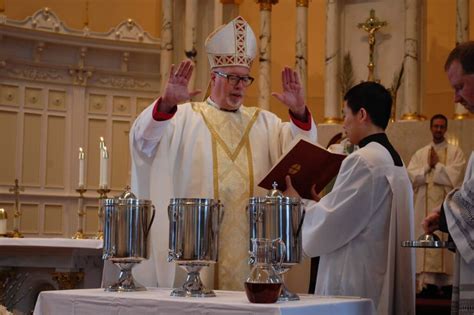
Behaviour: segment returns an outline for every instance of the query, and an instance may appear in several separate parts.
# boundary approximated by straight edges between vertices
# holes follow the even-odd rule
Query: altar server
[[[305,103],[304,93],[297,73],[286,67],[282,72],[282,93],[271,93],[289,109],[290,122],[283,122],[273,113],[258,108],[241,105],[247,88],[254,80],[250,75],[251,64],[257,53],[256,38],[248,23],[240,16],[213,32],[206,41],[205,46],[210,64],[210,96],[203,102],[186,102],[200,91],[188,91],[188,85],[194,67],[190,61],[183,61],[176,67],[172,66],[168,80],[162,95],[155,102],[142,112],[133,125],[130,134],[132,158],[132,190],[141,198],[151,198],[157,209],[157,216],[151,229],[151,258],[134,268],[134,276],[141,283],[150,286],[170,287],[180,285],[182,281],[176,279],[176,265],[167,262],[169,224],[167,210],[170,198],[209,198],[220,199],[225,208],[225,214],[219,233],[219,257],[214,282],[210,276],[206,285],[211,286],[215,282],[217,289],[242,290],[248,272],[249,226],[245,208],[249,197],[267,193],[255,186],[277,160],[295,136],[302,135],[316,142],[316,127]]]
[[[353,87],[346,94],[344,100],[344,119],[343,126],[351,143],[357,144],[360,148],[346,157],[342,164],[332,191],[317,202],[309,201],[306,207],[306,217],[302,228],[303,250],[310,256],[321,256],[315,292],[318,295],[344,295],[365,297],[373,300],[378,314],[415,314],[415,284],[414,279],[415,263],[413,249],[401,248],[401,241],[413,239],[413,193],[407,172],[399,155],[390,143],[385,132],[390,117],[392,100],[389,92],[380,84],[373,82],[364,82]],[[297,195],[288,176],[287,181],[290,188],[286,193],[291,196]]]

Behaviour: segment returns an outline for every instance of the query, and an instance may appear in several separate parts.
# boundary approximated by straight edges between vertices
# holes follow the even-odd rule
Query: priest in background
[[[425,232],[430,233],[438,229],[444,232],[449,232],[456,246],[456,253],[453,280],[453,289],[451,305],[451,315],[464,315],[473,314],[474,306],[474,150],[470,156],[462,186],[451,191],[444,200],[443,204],[426,217],[422,222]],[[449,81],[454,91],[454,102],[461,103],[469,112],[474,113],[474,40],[459,44],[450,53],[445,64],[445,70]]]
[[[245,208],[250,197],[267,193],[263,189],[256,187],[256,183],[266,174],[296,136],[302,135],[316,143],[316,126],[306,105],[302,86],[296,72],[286,67],[282,72],[282,93],[271,93],[289,109],[290,122],[283,122],[273,113],[257,108],[242,105],[246,90],[254,80],[250,75],[251,65],[257,51],[255,35],[247,22],[240,16],[213,32],[206,41],[205,45],[210,64],[210,95],[204,102],[186,102],[200,92],[187,90],[193,70],[193,64],[189,61],[182,61],[178,67],[171,66],[169,78],[162,95],[151,105],[141,113],[133,125],[130,134],[132,158],[132,189],[139,198],[151,199],[158,210],[151,231],[151,257],[134,268],[134,275],[139,282],[148,286],[175,287],[182,284],[185,280],[176,278],[178,268],[175,263],[167,263],[168,250],[169,225],[167,208],[170,198],[206,198],[219,199],[225,207],[225,214],[219,229],[219,260],[216,266],[215,280],[211,271],[203,279],[207,287],[229,290],[243,290],[244,281],[250,270],[248,264],[249,236],[249,226]]]
[[[461,184],[465,165],[465,158],[461,149],[457,146],[448,143],[445,138],[448,125],[448,120],[444,115],[438,114],[432,117],[430,121],[430,130],[432,134],[432,142],[417,151],[410,160],[407,170],[414,189],[415,222],[421,222],[433,208],[441,204],[447,193]],[[416,249],[416,275],[417,292],[420,296],[436,298],[445,297],[450,298],[450,292],[449,288],[452,283],[452,277],[454,258],[454,254],[446,249]],[[423,234],[422,224],[415,224],[415,236]],[[445,241],[449,240],[447,234],[437,233],[441,240]]]
[[[390,117],[392,101],[390,93],[380,84],[373,82],[363,82],[350,89],[344,97],[344,119],[343,126],[351,143],[359,145],[359,149],[346,157],[342,164],[332,191],[317,202],[309,200],[306,205],[306,216],[302,229],[303,249],[308,256],[321,256],[317,279],[315,295],[329,295],[358,296],[372,299],[378,314],[383,315],[415,314],[415,265],[413,249],[401,248],[402,240],[413,239],[413,191],[405,168],[399,155],[390,143],[385,133]],[[286,195],[299,196],[291,185],[291,180],[288,175]]]

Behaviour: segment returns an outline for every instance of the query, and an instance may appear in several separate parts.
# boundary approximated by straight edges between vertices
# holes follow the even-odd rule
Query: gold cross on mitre
[[[362,29],[368,33],[369,51],[369,62],[368,66],[369,72],[367,81],[374,81],[374,70],[375,66],[373,58],[375,42],[375,33],[381,28],[387,25],[387,21],[381,21],[375,17],[375,13],[374,9],[371,9],[369,18],[363,23],[358,23],[358,28]]]

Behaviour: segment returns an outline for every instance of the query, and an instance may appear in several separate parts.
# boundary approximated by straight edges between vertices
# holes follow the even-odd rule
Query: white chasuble
[[[137,118],[132,127],[130,134],[131,153],[132,157],[131,180],[132,191],[141,199],[151,199],[156,208],[156,215],[150,231],[150,257],[133,268],[134,277],[140,283],[147,286],[174,287],[183,285],[185,272],[173,262],[167,262],[169,251],[169,233],[168,206],[171,198],[207,198],[220,199],[225,205],[223,222],[219,232],[220,244],[218,261],[219,275],[218,287],[213,268],[206,267],[201,270],[201,278],[207,288],[234,288],[234,284],[240,288],[245,280],[248,257],[248,239],[247,216],[245,209],[249,196],[263,196],[267,191],[255,185],[265,175],[297,135],[305,136],[313,142],[317,141],[317,131],[313,119],[309,130],[300,129],[293,121],[283,122],[273,113],[255,108],[242,106],[235,112],[226,112],[218,109],[209,98],[206,102],[180,104],[172,118],[161,120],[154,120],[152,115],[155,103],[144,110]],[[225,282],[232,282],[232,286]],[[236,278],[231,280],[232,275]]]
[[[415,196],[414,200],[415,212],[415,235],[417,237],[423,233],[421,222],[432,210],[442,204],[447,193],[456,186],[460,185],[462,178],[462,173],[465,163],[465,159],[461,149],[444,141],[439,144],[432,143],[418,150],[413,156],[409,164],[407,169],[414,188]],[[432,284],[440,286],[445,286],[451,284],[451,276],[453,272],[454,254],[446,249],[416,249],[417,281],[417,292],[420,292],[426,284]],[[430,168],[428,164],[428,160],[431,148],[433,147],[440,160],[434,168]],[[448,235],[439,231],[434,233],[443,241],[447,241]]]
[[[238,112],[228,112],[200,103],[194,103],[194,109],[201,112],[212,137],[212,155],[214,163],[213,177],[214,181],[214,196],[224,204],[224,217],[219,232],[219,256],[216,268],[216,288],[227,290],[242,290],[245,279],[249,272],[248,257],[249,244],[248,240],[249,232],[248,216],[244,211],[253,191],[253,174],[252,155],[249,138],[249,133],[259,114],[259,110],[255,108],[243,108]]]

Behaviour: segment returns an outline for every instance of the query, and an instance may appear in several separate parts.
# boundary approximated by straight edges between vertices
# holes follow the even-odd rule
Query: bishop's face
[[[472,113],[474,113],[474,74],[464,74],[462,66],[458,60],[454,60],[448,68],[447,73],[448,79],[455,92],[454,101],[460,103],[468,110]]]
[[[347,105],[347,101],[345,101],[343,110],[344,116],[343,127],[351,143],[357,145],[363,139],[363,135],[361,127],[362,127],[360,119],[360,109],[357,113],[353,113],[351,108]]]
[[[249,70],[247,67],[239,66],[232,66],[230,67],[226,67],[214,68],[211,73],[211,99],[221,108],[227,110],[237,110],[242,104],[247,86],[254,80],[249,75]]]

